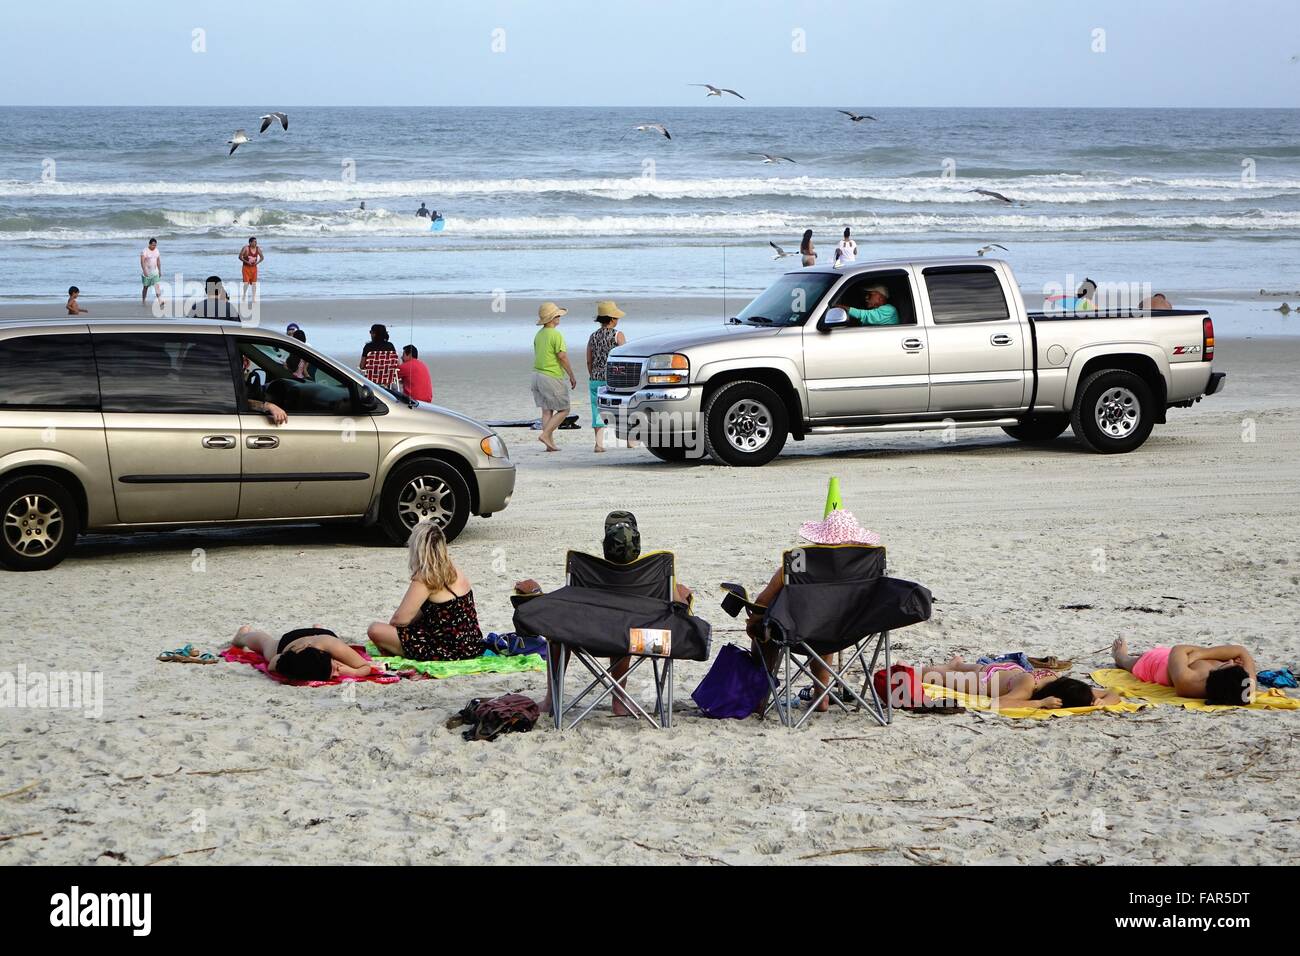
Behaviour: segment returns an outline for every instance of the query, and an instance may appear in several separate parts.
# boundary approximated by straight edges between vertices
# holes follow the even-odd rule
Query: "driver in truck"
[[[850,307],[846,310],[851,320],[862,326],[875,325],[896,325],[901,323],[897,309],[888,302],[889,294],[888,289],[883,285],[872,285],[866,292],[865,308],[856,308]]]

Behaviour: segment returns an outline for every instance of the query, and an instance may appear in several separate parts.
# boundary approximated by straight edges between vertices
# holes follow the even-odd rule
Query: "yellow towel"
[[[1026,718],[1043,719],[1052,717],[1084,714],[1103,711],[1111,713],[1131,713],[1145,708],[1149,704],[1138,704],[1122,701],[1116,704],[1054,709],[1019,707],[995,708],[991,698],[980,695],[971,695],[937,685],[923,684],[924,688],[930,695],[950,699],[971,709],[992,712],[1011,718]]]
[[[1137,698],[1151,703],[1180,705],[1189,710],[1217,712],[1246,709],[1255,710],[1300,710],[1300,699],[1290,698],[1278,688],[1259,689],[1255,701],[1246,707],[1208,704],[1203,700],[1178,696],[1172,687],[1140,681],[1127,671],[1115,667],[1092,672],[1091,676],[1099,685],[1115,691],[1126,697]]]

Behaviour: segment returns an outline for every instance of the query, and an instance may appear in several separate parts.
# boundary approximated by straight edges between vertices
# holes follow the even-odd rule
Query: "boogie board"
[[[521,420],[502,420],[484,421],[485,425],[496,428],[505,427],[514,427],[529,428],[540,431],[541,425],[540,419]],[[562,423],[558,426],[559,430],[572,430],[580,428],[577,414],[572,414],[565,417]]]
[[[441,217],[432,220],[429,229],[434,232],[438,232],[443,230],[445,223],[445,219]]]

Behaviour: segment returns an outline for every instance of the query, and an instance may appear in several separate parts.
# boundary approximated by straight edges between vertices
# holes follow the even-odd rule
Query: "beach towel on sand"
[[[1178,705],[1190,710],[1217,712],[1243,710],[1300,710],[1300,700],[1286,696],[1282,691],[1275,689],[1257,690],[1255,702],[1245,707],[1233,705],[1210,705],[1203,700],[1178,696],[1172,687],[1149,683],[1141,681],[1125,670],[1114,668],[1093,671],[1091,676],[1099,685],[1115,691],[1122,695],[1152,703]]]
[[[394,674],[377,673],[362,677],[343,676],[326,681],[303,681],[291,679],[269,670],[268,662],[261,654],[246,648],[232,646],[221,652],[219,656],[228,662],[248,664],[277,682],[297,686],[321,687],[337,685],[348,682],[370,682],[384,684],[400,682],[400,677]],[[364,658],[371,659],[365,648],[358,645],[349,645]]]
[[[500,656],[488,652],[480,657],[453,661],[420,661],[399,657],[383,656],[372,642],[366,649],[375,662],[384,665],[391,671],[415,671],[433,679],[487,673],[510,673],[532,671],[546,671],[545,659],[536,654]]]
[[[972,709],[991,712],[1010,718],[1021,718],[1042,719],[1099,712],[1118,713],[1132,713],[1151,705],[1126,702],[1102,706],[1096,705],[1083,707],[1051,709],[1020,707],[994,708],[991,698],[979,695],[971,695],[937,685],[923,684],[924,689],[936,698],[946,698],[955,701]]]

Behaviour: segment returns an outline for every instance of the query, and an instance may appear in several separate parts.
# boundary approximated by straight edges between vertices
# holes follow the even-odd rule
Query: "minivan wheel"
[[[470,513],[470,491],[462,475],[450,464],[436,459],[422,458],[399,465],[390,475],[386,482],[380,504],[378,523],[389,540],[396,545],[406,544],[412,530],[420,521],[433,521],[441,525],[447,541],[453,541],[465,527]]]
[[[1041,415],[1023,419],[1014,426],[1003,426],[1003,431],[1011,437],[1019,441],[1029,443],[1041,443],[1055,440],[1070,424],[1070,416],[1066,414]]]
[[[1141,377],[1127,370],[1102,370],[1089,376],[1078,388],[1071,416],[1072,430],[1086,447],[1098,452],[1110,454],[1129,452],[1143,444],[1153,428],[1155,411],[1151,389]]]
[[[735,466],[754,466],[766,464],[778,455],[783,448],[788,435],[788,415],[784,404],[779,395],[766,385],[752,381],[738,381],[725,384],[710,396],[703,413],[704,417],[706,451],[719,463]]]
[[[80,515],[76,500],[66,487],[54,480],[39,476],[18,477],[0,486],[0,566],[15,571],[45,570],[59,564],[73,548],[80,525]]]

